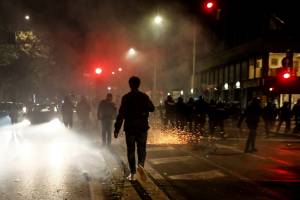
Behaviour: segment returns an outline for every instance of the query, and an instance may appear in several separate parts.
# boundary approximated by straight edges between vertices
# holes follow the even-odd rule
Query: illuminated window
[[[255,77],[255,70],[254,59],[253,58],[249,60],[249,74],[248,78],[250,79],[254,79]]]
[[[284,58],[286,54],[284,53],[271,53],[273,52],[269,53],[269,68],[268,75],[271,76],[276,76],[277,74],[277,69],[281,67],[281,62],[283,58]]]
[[[294,60],[293,67],[295,71],[297,76],[300,76],[300,53],[294,53],[293,62]]]
[[[256,61],[255,74],[255,78],[261,78],[262,63],[262,58],[257,58]]]

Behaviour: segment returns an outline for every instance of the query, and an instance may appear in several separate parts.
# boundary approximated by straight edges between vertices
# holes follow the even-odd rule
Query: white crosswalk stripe
[[[185,162],[193,159],[193,157],[191,156],[179,156],[177,157],[171,157],[163,158],[149,159],[149,160],[152,164],[156,164],[156,165],[160,164],[164,164],[176,162]]]
[[[148,151],[164,151],[175,150],[175,148],[171,146],[151,146],[149,147],[148,145],[147,150]]]
[[[218,170],[211,170],[207,171],[194,173],[182,174],[169,176],[170,179],[175,180],[203,180],[212,179],[216,178],[225,177],[226,175],[222,173]]]

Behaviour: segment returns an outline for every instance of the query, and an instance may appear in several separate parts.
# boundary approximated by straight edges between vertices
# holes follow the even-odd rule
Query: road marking
[[[148,177],[147,181],[142,181],[138,175],[137,178],[138,183],[134,183],[132,184],[140,185],[144,191],[145,192],[147,193],[146,197],[150,199],[156,199],[165,200],[169,200],[169,199],[165,193]],[[114,147],[114,150],[124,164],[127,163],[128,163],[126,158],[123,152],[124,152],[125,148],[123,145],[122,145]],[[142,199],[146,199],[145,197],[141,196]]]
[[[191,156],[177,156],[179,157],[174,157],[160,158],[152,159],[148,159],[151,163],[156,165],[161,164],[165,164],[175,162],[185,162],[190,160],[194,158]]]
[[[226,175],[222,173],[218,170],[208,170],[210,171],[200,172],[195,173],[181,174],[177,175],[169,176],[170,179],[177,180],[205,180],[212,179],[216,178],[225,177]]]
[[[196,158],[206,162],[215,167],[226,172],[227,173],[232,175],[233,176],[237,177],[242,180],[245,181],[250,181],[248,182],[252,181],[250,179],[239,174],[234,172],[234,171],[228,169],[210,160],[206,159],[201,156],[197,154],[182,148],[179,150],[181,151],[191,155]]]
[[[148,163],[148,161],[146,161],[145,166],[145,168],[153,180],[156,185],[163,190],[170,199],[174,199],[175,196],[176,198],[176,200],[185,200],[186,198],[181,195],[167,180]]]
[[[164,151],[171,150],[175,150],[175,148],[171,146],[148,146],[147,149],[147,151]]]

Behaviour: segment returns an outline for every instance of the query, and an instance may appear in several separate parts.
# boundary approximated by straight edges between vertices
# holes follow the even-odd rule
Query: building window
[[[243,61],[242,64],[241,68],[242,70],[242,80],[247,80],[248,78],[248,62],[247,61]]]
[[[228,82],[234,82],[235,80],[235,66],[234,65],[230,65],[229,74],[229,79],[230,81]]]
[[[214,82],[214,73],[215,72],[211,71],[209,73],[209,84],[213,84]]]
[[[214,72],[214,84],[217,85],[218,85],[218,69],[215,69]]]
[[[260,57],[256,59],[255,74],[255,78],[261,78],[262,74],[261,72],[262,70],[262,58]]]
[[[293,60],[294,63],[293,64],[294,66],[293,67],[295,71],[297,76],[300,76],[300,53],[294,53]]]
[[[240,63],[238,63],[236,64],[235,75],[235,79],[239,81],[241,80],[240,73],[241,69],[240,71],[241,66]]]
[[[228,82],[228,73],[229,69],[228,71],[229,67],[227,66],[225,66],[224,71],[224,82]]]
[[[224,81],[223,82],[223,77],[224,73],[223,75],[224,71],[222,67],[220,67],[219,70],[219,85],[223,85]]]
[[[255,62],[254,58],[250,58],[249,61],[249,74],[248,78],[250,79],[254,79],[255,77]]]
[[[277,69],[281,67],[282,67],[281,64],[282,59],[284,58],[286,54],[284,53],[271,53],[273,52],[269,53],[269,68],[268,75],[271,76],[276,76],[277,74]]]

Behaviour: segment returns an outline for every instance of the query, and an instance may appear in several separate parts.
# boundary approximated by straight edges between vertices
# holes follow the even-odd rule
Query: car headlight
[[[22,109],[23,113],[27,113],[27,107],[25,106],[24,105]]]

